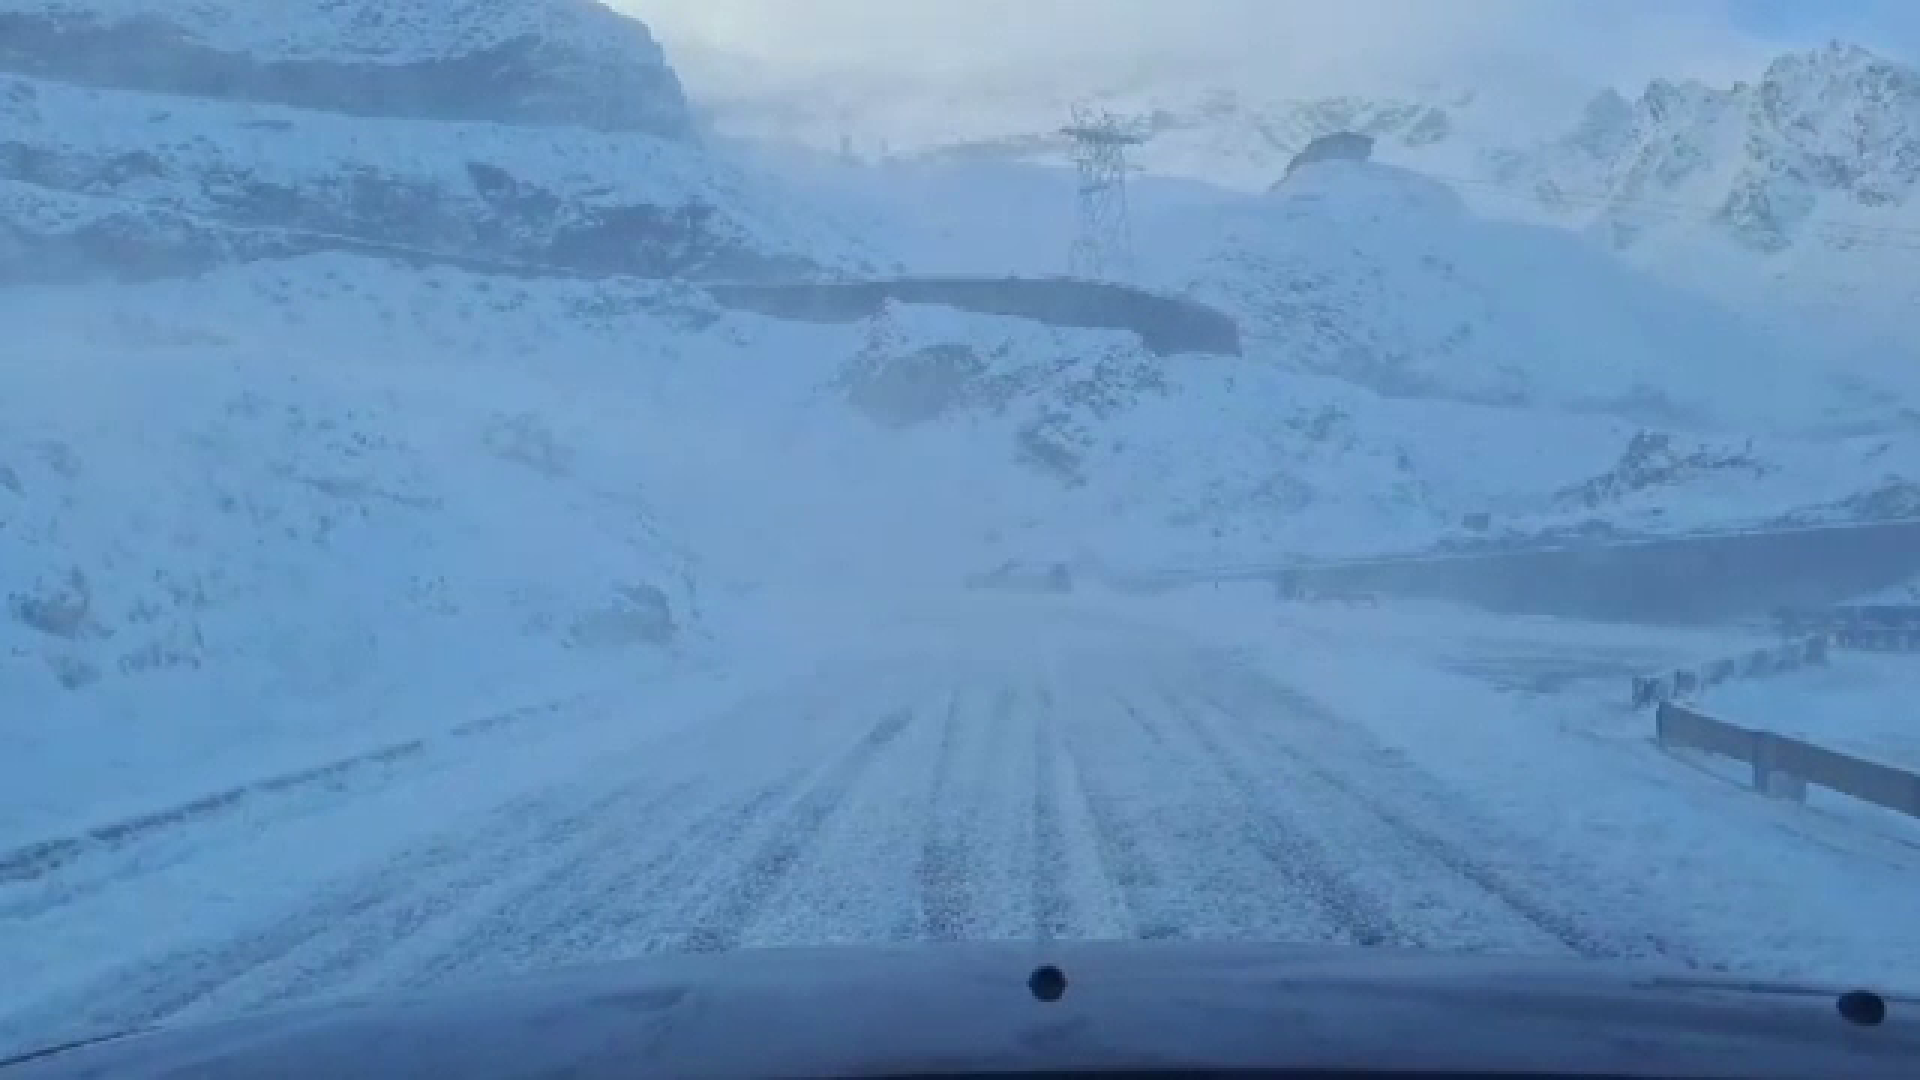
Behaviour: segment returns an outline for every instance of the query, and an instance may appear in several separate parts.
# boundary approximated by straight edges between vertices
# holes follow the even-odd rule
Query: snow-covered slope
[[[1912,193],[1920,168],[1920,70],[1855,46],[1837,44],[1783,55],[1749,81],[1719,86],[1687,80],[1655,80],[1635,94],[1600,88],[1583,106],[1532,102],[1493,80],[1473,90],[1441,89],[1375,97],[1274,97],[1245,87],[1180,75],[1115,92],[1080,88],[1120,114],[1140,119],[1153,137],[1133,158],[1143,173],[1192,179],[1246,191],[1266,190],[1313,137],[1352,130],[1376,137],[1375,158],[1449,184],[1477,211],[1576,230],[1656,276],[1708,294],[1781,327],[1817,326],[1820,350],[1880,365],[1902,364],[1915,348],[1902,328],[1920,293],[1910,284],[1920,219]],[[791,140],[865,159],[912,156],[1062,164],[1068,150],[1058,131],[1076,95],[1064,90],[1020,95],[989,85],[958,87],[904,81],[877,94],[782,94],[745,80],[745,89],[706,105],[721,130]]]
[[[1398,396],[1456,397],[1487,402],[1608,411],[1648,422],[1757,425],[1826,422],[1871,399],[1849,400],[1834,375],[1705,297],[1666,287],[1560,230],[1486,219],[1471,212],[1447,186],[1387,165],[1325,161],[1307,167],[1267,198],[1238,211],[1195,281],[1196,291],[1243,314],[1251,332],[1293,362]]]
[[[5,0],[0,5],[0,69],[78,83],[155,92],[266,101],[349,113],[541,124],[563,123],[684,138],[693,133],[682,88],[646,27],[592,0],[352,0],[337,3],[263,4],[153,0]]]
[[[1249,359],[1351,381],[1385,394],[1611,413],[1649,424],[1808,429],[1885,423],[1901,414],[1902,371],[1871,363],[1838,363],[1804,327],[1796,338],[1696,290],[1651,276],[1564,229],[1487,216],[1445,184],[1393,165],[1326,161],[1268,192],[1238,193],[1162,177],[1140,177],[1130,192],[1140,281],[1152,287],[1193,294],[1233,314],[1256,349]],[[924,271],[1051,273],[1065,263],[1073,229],[1074,177],[1064,170],[1004,162],[913,162],[869,166],[816,163],[806,173],[816,191],[832,193],[887,246],[882,257]]]
[[[272,277],[164,283],[121,295],[21,290],[0,293],[0,321],[20,336],[0,367],[7,420],[0,438],[0,684],[10,761],[52,781],[48,807],[234,781],[274,760],[306,764],[563,690],[566,674],[616,664],[639,679],[705,648],[695,565],[631,470],[635,435],[532,367],[483,371],[457,365],[412,333],[313,333],[310,283],[346,279],[408,307],[432,294],[435,284],[367,262],[289,264]],[[36,786],[20,782],[9,814],[33,817]],[[620,415],[618,387],[602,387],[598,408]]]
[[[538,274],[743,277],[858,268],[858,243],[791,193],[701,151],[676,77],[644,25],[591,0],[420,0],[284,5],[97,0],[0,0],[0,280],[188,273],[225,263],[333,250],[400,254],[411,260]]]
[[[720,314],[674,285],[642,286],[639,277],[781,273],[846,262],[852,243],[775,185],[707,157],[686,138],[677,85],[641,26],[592,4],[141,5],[0,4],[0,319],[13,343],[0,366],[0,685],[11,764],[54,785],[13,791],[23,822],[42,789],[64,808],[127,794],[141,810],[170,790],[197,794],[276,761],[294,766],[475,717],[595,670],[637,680],[703,653],[719,626],[700,591],[706,568],[688,538],[708,474],[683,465],[722,420],[689,421],[650,398],[647,379]],[[477,69],[491,73],[484,89],[458,81]]]
[[[1563,215],[1644,266],[1658,267],[1685,258],[1690,274],[1730,295],[1759,296],[1838,322],[1879,322],[1897,331],[1919,294],[1910,285],[1920,206],[1912,197],[1920,174],[1920,72],[1853,46],[1837,45],[1779,57],[1757,81],[1718,88],[1694,83],[1655,82],[1632,104],[1602,97],[1590,110],[1588,127],[1514,166],[1514,179],[1563,196]]]
[[[691,145],[641,134],[349,116],[262,104],[170,97],[0,76],[0,197],[10,206],[16,249],[0,270],[14,277],[43,275],[54,256],[82,268],[110,262],[117,270],[189,271],[226,258],[340,248],[397,247],[468,261],[529,264],[557,271],[734,277],[797,272],[820,261],[843,261],[852,244],[755,179],[717,163]]]

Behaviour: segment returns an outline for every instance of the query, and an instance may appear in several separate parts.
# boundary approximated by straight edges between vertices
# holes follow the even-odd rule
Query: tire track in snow
[[[955,718],[955,757],[943,791],[915,820],[928,823],[921,840],[923,858],[917,880],[919,919],[909,919],[909,932],[902,940],[1016,939],[1032,934],[1031,880],[1031,808],[1026,798],[1029,775],[1023,766],[1030,740],[1018,726],[1017,693],[1012,686],[975,677],[966,683]]]
[[[910,709],[890,711],[797,802],[730,884],[698,918],[682,947],[693,952],[726,951],[737,947],[741,936],[819,835],[824,826],[877,757],[905,731],[914,717]]]
[[[1259,675],[1231,665],[1228,677],[1196,680],[1209,688],[1244,686],[1234,702],[1224,700],[1217,689],[1201,690],[1200,699],[1270,751],[1281,755],[1312,780],[1337,793],[1359,816],[1372,817],[1388,828],[1409,849],[1460,877],[1575,955],[1591,958],[1656,958],[1691,966],[1699,965],[1660,934],[1631,930],[1626,936],[1600,931],[1540,892],[1521,885],[1457,840],[1448,839],[1419,820],[1462,820],[1470,811],[1462,804],[1440,809],[1444,798],[1410,768],[1391,765],[1405,759],[1375,742],[1370,734],[1306,698]],[[1310,756],[1278,735],[1279,725],[1257,719],[1284,706],[1294,719],[1315,725],[1315,746],[1332,747],[1323,736],[1338,737],[1343,768],[1364,769],[1374,775],[1362,781],[1335,771],[1323,758]],[[1398,809],[1386,800],[1394,797],[1421,805]],[[1584,890],[1590,886],[1562,883],[1559,892]]]
[[[399,973],[406,986],[429,986],[455,975],[555,966],[590,957],[578,951],[631,930],[634,894],[662,901],[655,882],[688,881],[735,850],[739,837],[772,814],[800,785],[805,770],[787,767],[748,793],[711,804],[711,757],[747,735],[777,755],[791,749],[805,755],[807,726],[766,725],[771,710],[765,698],[750,698],[700,725],[647,740],[623,755],[634,773],[610,797],[556,817],[510,864],[498,854],[490,838],[460,837],[470,861],[460,879],[437,886],[405,881],[385,903],[356,911],[312,943],[322,953],[318,962],[301,964],[284,953],[260,968],[248,1007],[280,1004],[350,984],[365,972]]]
[[[1111,777],[1091,756],[1087,740],[1078,722],[1070,722],[1062,725],[1067,758],[1079,781],[1078,786],[1084,800],[1101,871],[1113,887],[1137,938],[1157,940],[1178,939],[1187,936],[1178,919],[1172,917],[1159,899],[1170,889],[1159,868],[1145,855],[1148,845],[1143,833],[1128,820],[1111,785]]]
[[[1355,939],[1354,922],[1338,905],[1326,902],[1328,877],[1295,859],[1276,859],[1275,824],[1254,814],[1245,790],[1224,773],[1182,716],[1152,699],[1151,670],[1132,664],[1123,668],[1106,659],[1099,667],[1100,692],[1085,697],[1106,702],[1105,713],[1078,710],[1079,775],[1096,818],[1110,817],[1109,830],[1132,834],[1111,849],[1122,873],[1137,873],[1137,863],[1152,867],[1152,885],[1131,897],[1123,882],[1120,890],[1141,919],[1138,936],[1214,939],[1320,942]],[[1110,807],[1102,807],[1120,781],[1130,785]]]
[[[101,969],[100,974],[0,1016],[0,1036],[15,1026],[34,1034],[92,1024],[104,1027],[143,1024],[212,1006],[215,1011],[292,999],[302,990],[335,985],[363,965],[375,965],[388,949],[441,922],[458,922],[476,905],[582,843],[589,823],[635,801],[651,799],[647,813],[671,801],[671,793],[658,791],[664,779],[646,775],[643,765],[671,747],[709,738],[705,726],[678,726],[644,731],[595,758],[591,774],[556,773],[537,788],[330,880],[292,905],[235,928],[226,939],[190,945]],[[636,775],[623,775],[623,765],[642,764]],[[274,912],[276,896],[260,905],[263,912]]]
[[[383,966],[417,939],[431,936],[449,924],[472,926],[473,911],[485,910],[481,925],[493,934],[472,930],[463,936],[460,954],[468,964],[494,959],[507,950],[524,955],[535,936],[511,933],[520,924],[501,920],[501,912],[519,912],[528,899],[566,896],[588,878],[587,868],[607,859],[617,850],[613,839],[660,823],[697,788],[697,780],[651,778],[620,796],[556,823],[528,846],[533,858],[522,861],[547,868],[528,874],[487,859],[468,859],[459,876],[427,887],[406,887],[356,922],[348,935],[332,934],[322,942],[327,951],[319,961],[268,974],[271,988],[247,1002],[249,1008],[281,1004],[342,988],[364,971]]]
[[[1069,866],[1061,818],[1058,749],[1051,693],[1036,694],[1037,709],[1033,716],[1033,827],[1032,905],[1035,935],[1042,941],[1054,940],[1067,934],[1070,928],[1071,900],[1068,890]]]
[[[1177,700],[1167,699],[1167,710],[1181,720],[1186,733],[1230,786],[1236,797],[1247,840],[1270,864],[1281,885],[1292,894],[1310,897],[1353,943],[1364,946],[1410,946],[1418,943],[1392,918],[1382,899],[1354,886],[1340,864],[1297,820],[1276,810],[1271,803],[1272,779],[1257,777],[1228,750],[1212,727]]]
[[[1354,809],[1353,814],[1373,817],[1390,829],[1407,848],[1472,883],[1476,888],[1576,954],[1594,959],[1620,956],[1620,951],[1604,943],[1599,936],[1580,926],[1572,917],[1556,910],[1440,836],[1387,806],[1378,796],[1361,792],[1355,784],[1283,746],[1276,748],[1312,779],[1341,795]],[[1218,712],[1245,723],[1245,719],[1215,700],[1206,700]]]
[[[850,746],[847,721],[861,718],[831,704],[831,694],[806,710],[803,723],[786,723],[789,709],[760,707],[734,711],[733,726],[719,731],[705,754],[682,758],[677,765],[697,777],[698,787],[669,820],[636,828],[632,823],[611,823],[603,844],[570,867],[556,869],[547,887],[530,889],[506,910],[493,913],[489,929],[473,936],[484,949],[479,958],[487,969],[549,968],[682,947],[699,926],[699,909],[750,863],[757,843],[787,827],[792,814],[836,763],[866,751],[876,727],[858,723]],[[451,968],[465,972],[476,966],[462,959],[479,951],[458,946],[442,949],[438,963],[415,973],[415,981],[430,981]],[[851,780],[839,798],[861,789]]]
[[[921,913],[918,926],[894,935],[896,939],[947,942],[963,940],[968,904],[966,871],[969,859],[967,830],[953,816],[956,783],[955,774],[960,765],[964,690],[956,687],[950,699],[939,746],[934,783],[929,794],[925,837],[916,871]]]
[[[611,827],[591,846],[512,893],[454,941],[435,948],[430,959],[409,971],[403,981],[412,988],[430,987],[456,977],[564,966],[645,952],[645,937],[661,932],[660,916],[708,869],[724,861],[740,838],[768,819],[799,789],[805,773],[797,771],[745,797],[733,797],[701,812],[683,826],[651,840],[628,824]],[[690,781],[681,795],[689,794],[696,784]]]
[[[187,948],[126,965],[51,1009],[37,1008],[25,1015],[7,1018],[8,1026],[68,1027],[77,1022],[104,1027],[138,1027],[164,1020],[191,1008],[249,973],[280,963],[300,949],[375,917],[383,905],[409,904],[423,884],[454,871],[454,878],[440,888],[450,895],[499,873],[501,866],[535,857],[568,834],[578,821],[634,796],[628,787],[589,801],[584,808],[563,790],[513,801],[488,818],[484,828],[395,856],[310,904],[258,930],[211,946]],[[55,1023],[34,1024],[37,1017],[58,1017]]]

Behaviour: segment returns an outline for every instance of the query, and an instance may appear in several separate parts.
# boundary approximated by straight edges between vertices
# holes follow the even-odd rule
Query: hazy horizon
[[[1029,85],[1086,87],[1139,77],[1185,78],[1195,75],[1279,93],[1352,93],[1435,85],[1510,85],[1529,93],[1611,86],[1632,89],[1655,77],[1693,77],[1717,83],[1752,77],[1778,52],[1840,38],[1909,58],[1920,35],[1920,18],[1903,6],[1869,0],[1844,0],[1812,10],[1774,0],[1706,0],[1660,5],[1624,5],[1593,0],[1483,0],[1468,6],[1410,0],[1185,0],[1176,6],[1163,0],[822,0],[802,6],[774,0],[610,0],[648,22],[696,92],[751,92],[752,84],[917,82],[968,89],[990,81],[1003,91]]]

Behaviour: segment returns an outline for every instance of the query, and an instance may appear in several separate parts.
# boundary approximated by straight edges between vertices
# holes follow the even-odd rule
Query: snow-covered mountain
[[[1140,281],[1151,287],[1194,295],[1232,314],[1256,349],[1250,358],[1357,384],[1384,395],[1610,413],[1643,423],[1759,431],[1829,429],[1904,423],[1914,383],[1903,368],[1871,355],[1835,355],[1809,327],[1772,328],[1735,304],[1651,275],[1562,227],[1489,216],[1444,183],[1398,165],[1324,161],[1264,193],[1237,193],[1165,177],[1141,176],[1130,192]],[[916,161],[871,166],[815,164],[813,190],[844,200],[849,218],[857,212],[891,261],[935,272],[1049,274],[1065,263],[1074,225],[1074,178],[1067,170],[992,161]]]
[[[1531,185],[1565,217],[1640,265],[1653,267],[1686,261],[1691,275],[1717,285],[1724,295],[1759,295],[1838,322],[1880,322],[1897,331],[1920,296],[1913,286],[1920,206],[1913,196],[1920,173],[1920,72],[1857,47],[1838,45],[1780,57],[1754,82],[1725,87],[1655,82],[1633,103],[1605,95],[1595,100],[1581,129],[1545,147],[1531,160],[1515,159],[1500,176]]]
[[[237,259],[276,257],[322,250],[409,252],[446,262],[525,264],[560,272],[731,277],[795,273],[820,261],[843,261],[852,247],[813,219],[787,211],[776,194],[717,164],[692,144],[638,133],[346,115],[262,104],[102,89],[0,74],[0,194],[11,242],[0,246],[0,275],[33,278],[61,271],[82,276],[111,264],[120,274],[186,272]]]
[[[1705,297],[1665,286],[1561,230],[1479,217],[1447,186],[1414,173],[1374,163],[1324,162],[1306,167],[1280,188],[1237,212],[1193,282],[1196,291],[1243,315],[1248,333],[1291,362],[1392,395],[1607,412],[1654,424],[1759,428],[1843,421],[1873,407],[1870,397],[1855,399],[1834,371],[1812,362]]]
[[[384,3],[251,4],[219,2],[167,3],[157,0],[7,0],[0,4],[0,70],[92,86],[280,104],[353,114],[543,124],[571,124],[686,139],[691,133],[687,105],[678,80],[646,27],[591,0],[390,0]]]
[[[1092,95],[1105,107],[1139,120],[1152,137],[1133,159],[1142,173],[1191,179],[1246,191],[1267,190],[1311,139],[1336,131],[1358,131],[1376,138],[1375,158],[1449,184],[1479,212],[1575,229],[1644,270],[1770,318],[1773,323],[1819,321],[1837,336],[1826,345],[1850,353],[1913,354],[1899,332],[1920,294],[1912,285],[1920,218],[1912,193],[1920,156],[1920,71],[1856,46],[1836,44],[1780,56],[1750,81],[1714,87],[1694,80],[1656,80],[1632,95],[1600,87],[1582,108],[1538,107],[1494,86],[1368,97],[1274,98],[1240,87],[1185,78]],[[904,82],[882,93],[821,96],[738,90],[705,106],[721,131],[794,140],[861,158],[884,156],[1063,163],[1068,149],[1059,130],[1076,95],[1060,90],[1015,94],[990,86],[956,88]]]
[[[678,461],[665,407],[619,376],[671,356],[675,339],[719,318],[666,277],[781,275],[851,262],[857,244],[770,183],[708,156],[691,138],[679,85],[643,26],[588,2],[234,5],[102,2],[0,4],[0,316],[14,345],[0,361],[0,602],[0,678],[14,744],[104,744],[150,768],[184,737],[171,724],[228,726],[309,746],[420,724],[608,655],[632,672],[699,654],[715,626],[699,591],[705,566],[640,479],[638,463]]]
[[[232,261],[332,250],[378,251],[432,262],[534,268],[534,272],[742,277],[849,265],[855,244],[779,193],[701,151],[678,80],[644,26],[589,0],[504,4],[478,0],[324,4],[264,9],[249,5],[18,0],[0,5],[0,246],[0,278],[83,277],[110,265],[118,275],[190,272]]]

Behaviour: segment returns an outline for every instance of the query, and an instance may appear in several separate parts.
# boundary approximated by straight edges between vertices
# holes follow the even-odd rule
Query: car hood
[[[1837,988],[1747,982],[1686,972],[1582,962],[1261,945],[1119,942],[827,948],[658,957],[534,978],[411,996],[359,998],[221,1022],[127,1034],[16,1060],[0,1077],[176,1076],[393,1077],[805,1076],[1188,1068],[1534,1072],[1679,1077],[1920,1076],[1920,1000],[1890,997],[1883,1022],[1865,1026],[1841,1015]],[[1046,964],[1065,974],[1065,993],[1050,1003],[1033,993],[1031,976]]]

